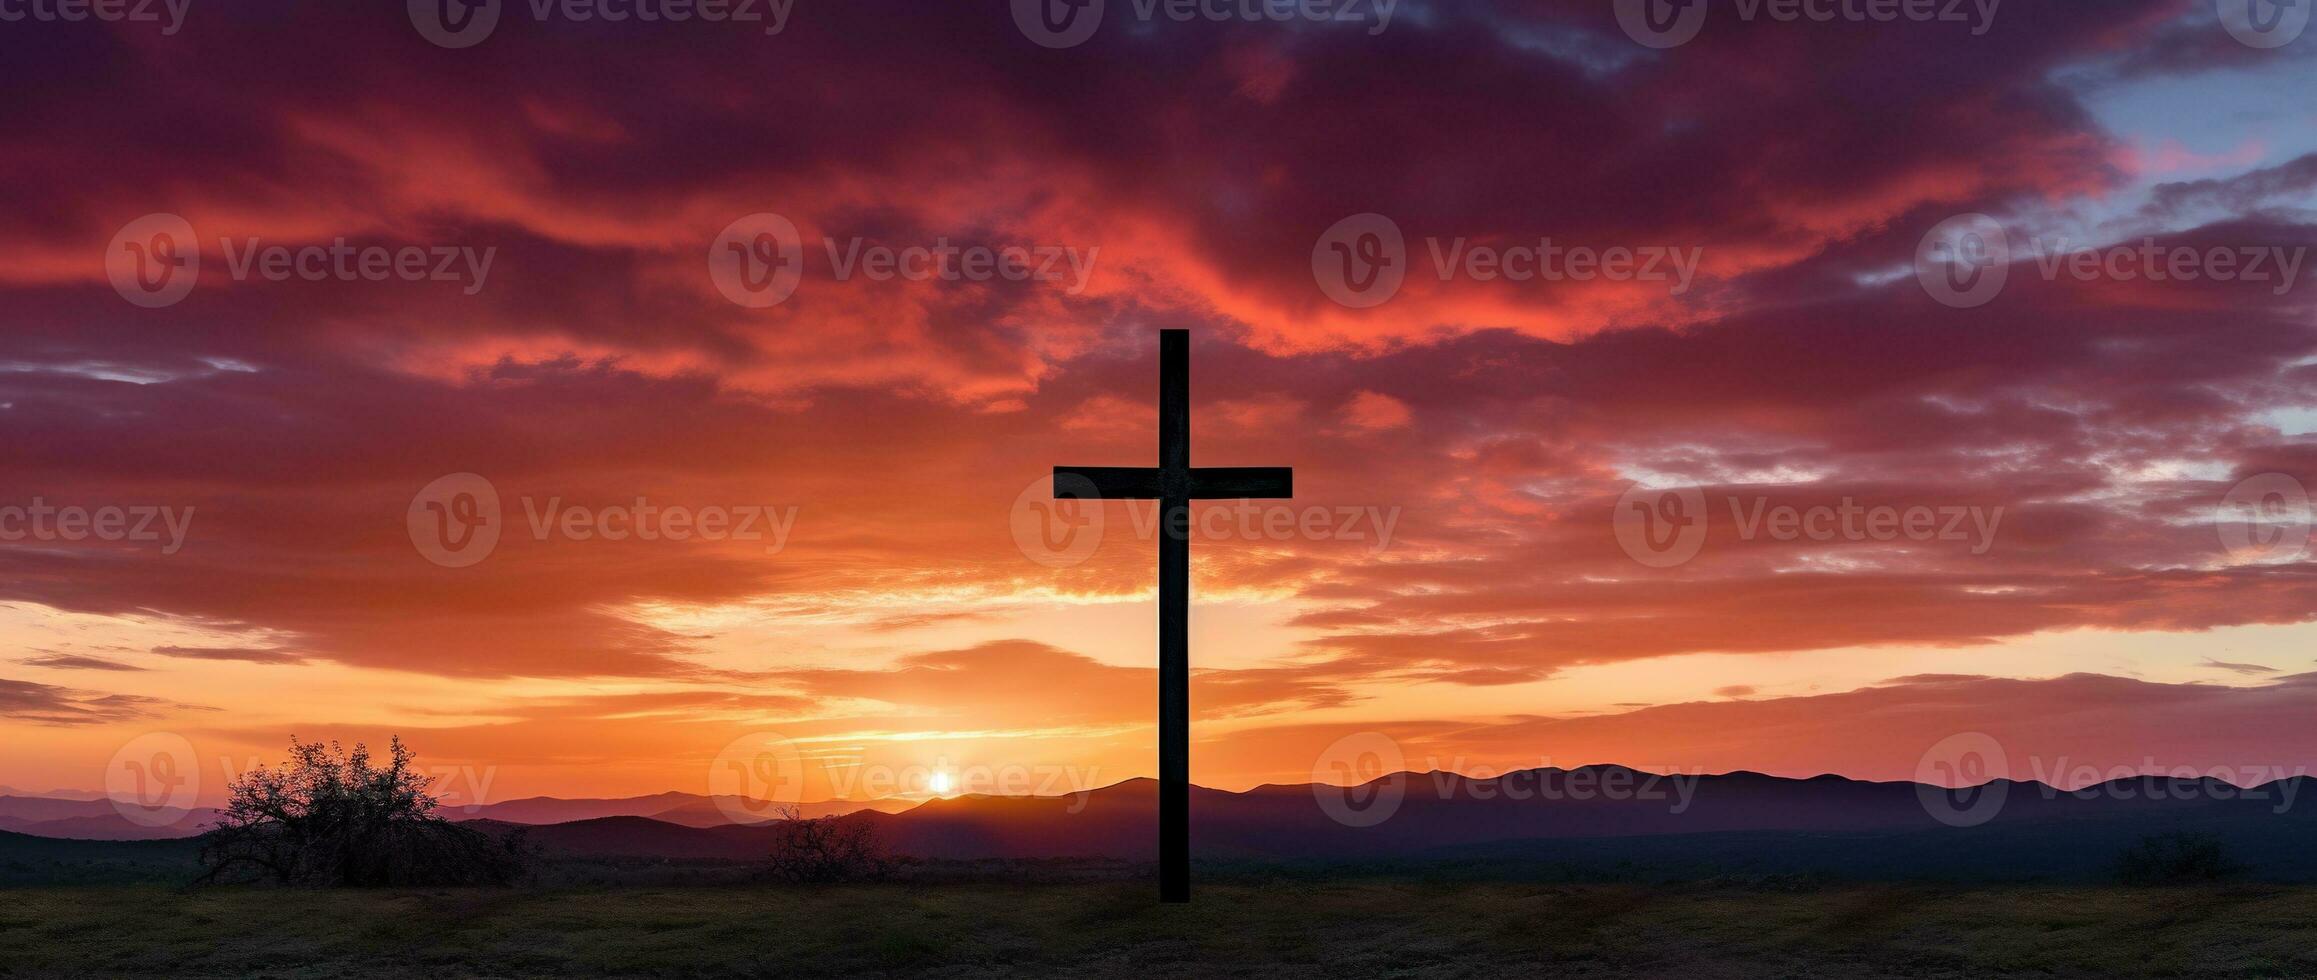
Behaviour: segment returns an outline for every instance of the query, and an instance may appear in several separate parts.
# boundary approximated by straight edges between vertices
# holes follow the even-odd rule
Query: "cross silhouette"
[[[1187,648],[1189,501],[1195,499],[1284,498],[1292,496],[1292,469],[1285,467],[1190,467],[1188,330],[1170,329],[1160,331],[1159,465],[1155,467],[1054,467],[1055,497],[1160,500],[1158,575],[1159,747],[1159,847],[1160,895],[1163,902],[1185,902],[1189,900],[1188,817],[1188,754],[1189,712]]]

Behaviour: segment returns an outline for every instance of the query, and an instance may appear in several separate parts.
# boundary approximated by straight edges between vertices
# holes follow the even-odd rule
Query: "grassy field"
[[[1247,882],[1209,884],[1191,907],[1155,907],[1142,884],[965,884],[856,886],[814,890],[751,886],[351,892],[238,890],[181,891],[154,885],[0,890],[0,976],[643,976],[892,974],[974,976],[1023,971],[1152,976],[1276,975],[1457,976],[1548,965],[1556,975],[1825,976],[2317,976],[2317,889],[2244,886],[2174,889],[1839,887],[1795,892],[1710,886]]]

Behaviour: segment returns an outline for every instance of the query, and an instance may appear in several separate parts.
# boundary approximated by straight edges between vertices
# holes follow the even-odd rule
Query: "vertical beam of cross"
[[[1191,468],[1190,461],[1188,330],[1167,329],[1160,335],[1159,464],[1156,468],[1054,467],[1055,497],[1092,495],[1104,499],[1155,499],[1159,501],[1158,620],[1159,879],[1162,902],[1184,902],[1189,900],[1189,678],[1187,636],[1189,564],[1190,500],[1198,499],[1292,497],[1292,470],[1283,467]]]
[[[1188,842],[1189,828],[1188,794],[1189,712],[1187,647],[1190,453],[1187,330],[1163,330],[1160,343],[1159,454],[1161,517],[1158,552],[1158,709],[1160,893],[1162,902],[1187,902],[1189,898]]]

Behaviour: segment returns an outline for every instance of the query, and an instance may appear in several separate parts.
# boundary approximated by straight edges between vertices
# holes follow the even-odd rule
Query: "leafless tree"
[[[434,814],[438,800],[425,792],[432,779],[412,767],[413,754],[396,737],[386,766],[375,766],[366,747],[358,743],[350,753],[336,745],[292,741],[289,761],[277,768],[261,766],[236,778],[218,824],[202,837],[200,859],[205,871],[196,883],[267,882],[286,885],[348,886],[510,884],[523,876],[529,852],[519,832],[501,837],[450,822]]]
[[[819,884],[882,879],[891,873],[894,861],[886,850],[875,824],[863,814],[806,818],[792,805],[778,809],[779,819],[770,825],[775,835],[768,868],[775,878],[795,883]]]

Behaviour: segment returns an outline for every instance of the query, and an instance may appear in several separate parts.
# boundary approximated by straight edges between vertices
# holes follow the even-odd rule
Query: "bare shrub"
[[[2156,886],[2215,882],[2238,876],[2245,870],[2230,858],[2221,839],[2213,835],[2187,832],[2148,835],[2120,854],[2116,866],[2116,876],[2121,883],[2134,886]]]
[[[376,767],[366,747],[358,743],[350,753],[337,746],[291,741],[290,760],[279,767],[257,767],[236,779],[218,825],[203,836],[199,855],[204,871],[196,883],[266,882],[285,885],[364,886],[511,884],[525,874],[528,851],[519,832],[500,837],[434,816],[438,800],[425,792],[432,779],[412,768],[412,753],[396,737],[386,766]]]
[[[779,811],[780,819],[769,825],[775,834],[767,869],[776,879],[801,884],[821,884],[882,879],[890,874],[894,864],[874,823],[862,814],[805,818],[795,807],[781,807]]]

